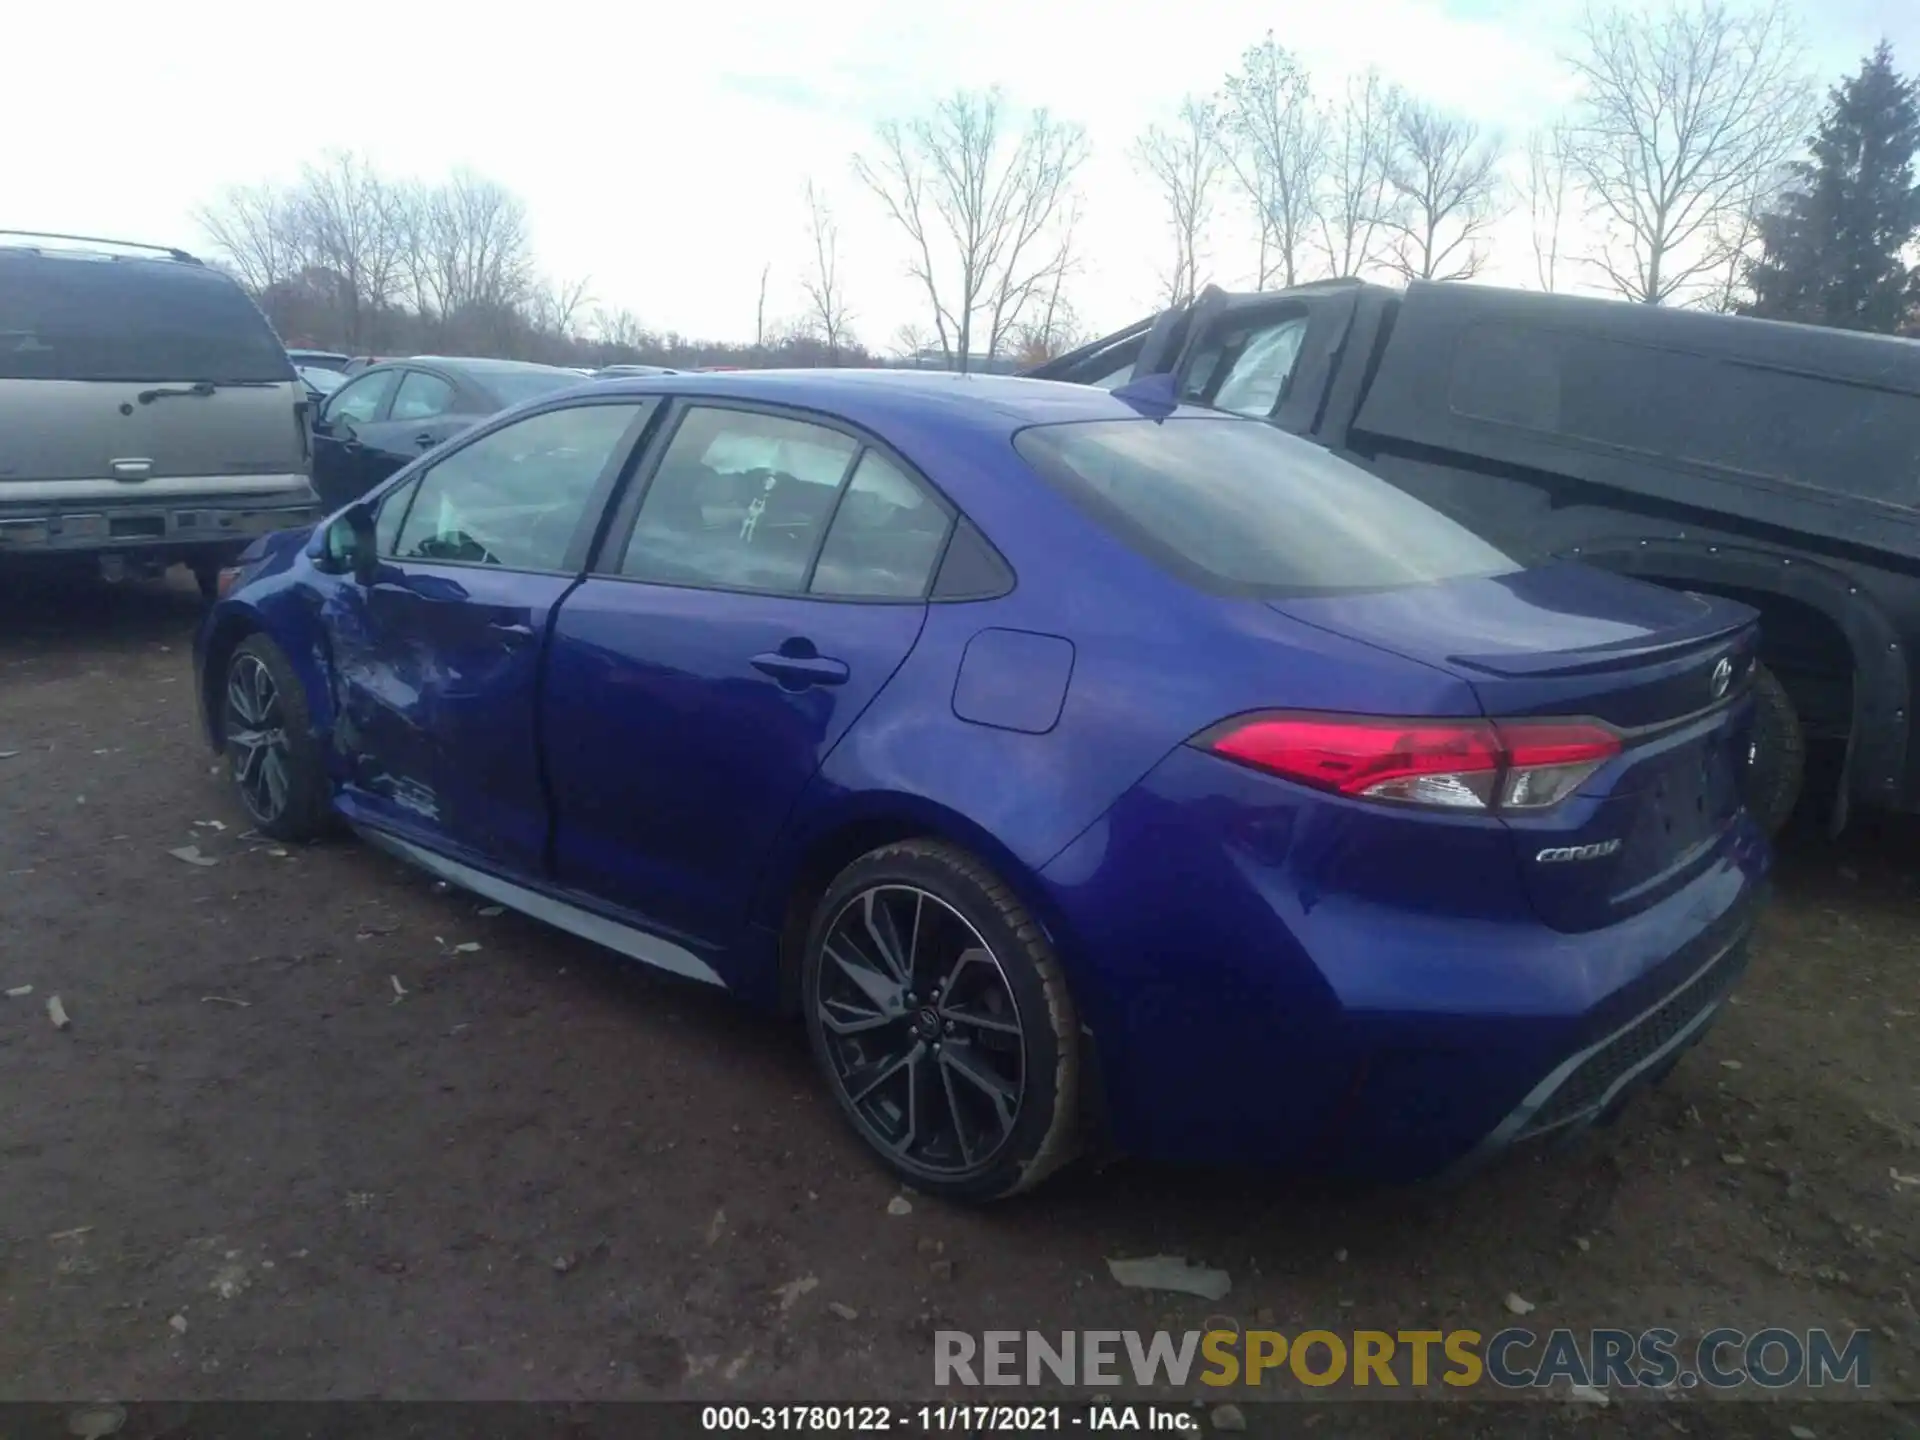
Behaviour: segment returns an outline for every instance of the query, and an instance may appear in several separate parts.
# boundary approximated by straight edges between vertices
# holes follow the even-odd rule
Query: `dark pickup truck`
[[[1182,401],[1261,418],[1348,456],[1522,558],[1571,557],[1668,586],[1740,599],[1762,614],[1764,666],[1749,795],[1757,816],[1778,829],[1799,800],[1810,752],[1826,761],[1806,795],[1836,833],[1854,805],[1920,812],[1920,751],[1910,721],[1917,698],[1910,656],[1920,644],[1920,342],[1610,301],[1456,284],[1415,283],[1405,291],[1344,280],[1261,294],[1231,295],[1216,289],[1028,373],[1114,388],[1166,376]]]

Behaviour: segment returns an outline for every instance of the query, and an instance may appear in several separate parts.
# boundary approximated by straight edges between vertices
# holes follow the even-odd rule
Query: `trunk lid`
[[[245,490],[245,477],[303,475],[308,471],[304,389],[294,380],[192,392],[184,383],[0,379],[0,408],[6,442],[0,448],[0,497],[10,482],[59,481],[108,481],[123,484],[132,498],[149,482],[188,479],[208,482],[197,490]]]
[[[1675,592],[1577,565],[1561,564],[1507,574],[1395,589],[1271,601],[1288,616],[1442,669],[1466,682],[1490,718],[1547,717],[1602,720],[1620,733],[1623,750],[1560,804],[1538,812],[1507,812],[1525,885],[1542,918],[1558,928],[1581,931],[1610,923],[1651,904],[1715,862],[1739,825],[1756,632],[1754,612],[1736,602]]]

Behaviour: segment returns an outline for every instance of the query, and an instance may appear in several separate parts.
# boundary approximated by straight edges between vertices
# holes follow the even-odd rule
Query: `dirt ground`
[[[32,996],[0,999],[0,1398],[873,1399],[931,1394],[933,1330],[1197,1327],[1210,1314],[1278,1328],[1503,1328],[1510,1293],[1533,1303],[1533,1326],[1871,1328],[1879,1394],[1920,1394],[1920,1184],[1920,1088],[1920,830],[1863,824],[1840,845],[1794,840],[1748,981],[1709,1039],[1613,1129],[1569,1152],[1510,1164],[1459,1189],[1349,1192],[1264,1176],[1118,1166],[979,1213],[916,1198],[906,1215],[815,1084],[801,1034],[509,915],[498,917],[351,842],[288,852],[251,838],[197,734],[188,657],[198,600],[181,582],[73,589],[0,588],[0,753],[0,844],[0,989],[32,985]],[[1920,1436],[1920,1419],[1887,1405],[1718,1403],[1690,1395],[1656,1404],[1254,1408],[1252,1429],[1291,1434],[1564,1433]],[[1218,1303],[1120,1289],[1103,1261],[1164,1251],[1227,1269],[1234,1288]],[[56,1031],[44,1006],[57,993],[73,1023]],[[168,853],[189,843],[217,864],[195,867]]]

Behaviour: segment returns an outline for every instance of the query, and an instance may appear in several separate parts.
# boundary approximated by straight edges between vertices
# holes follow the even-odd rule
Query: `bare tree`
[[[1733,9],[1720,0],[1674,0],[1657,18],[1618,9],[1589,11],[1579,27],[1579,45],[1567,61],[1585,89],[1577,105],[1570,161],[1606,231],[1592,262],[1616,292],[1637,302],[1662,303],[1696,288],[1716,265],[1714,238],[1743,207],[1758,176],[1773,173],[1795,148],[1811,98],[1800,67],[1800,50],[1783,0],[1760,0],[1755,9]]]
[[[1262,229],[1261,285],[1274,274],[1289,288],[1302,279],[1306,252],[1318,219],[1327,144],[1328,121],[1314,101],[1307,71],[1269,32],[1261,43],[1244,51],[1240,70],[1226,80],[1224,100],[1228,126],[1234,141],[1229,153],[1234,173],[1258,211]]]
[[[985,92],[960,92],[938,103],[931,114],[905,123],[890,120],[879,127],[877,155],[855,157],[855,173],[871,189],[910,242],[909,272],[923,287],[938,342],[949,365],[965,371],[971,361],[978,331],[984,328],[987,357],[996,356],[1034,301],[1070,263],[1071,255],[1059,221],[1087,149],[1082,128],[1036,109],[1015,134],[998,89]]]
[[[365,161],[348,152],[334,152],[315,165],[306,166],[291,199],[296,240],[309,265],[322,268],[334,276],[347,344],[361,346],[369,338],[375,313],[393,297],[409,239],[396,213],[394,189]]]
[[[829,205],[809,178],[805,190],[813,255],[810,270],[802,285],[810,304],[807,327],[816,331],[827,348],[830,365],[838,366],[841,346],[852,321],[839,271],[838,230]]]
[[[269,185],[231,186],[216,202],[196,208],[193,218],[223,255],[244,286],[257,295],[298,273],[304,260],[284,191]]]
[[[523,300],[532,282],[532,259],[524,201],[497,183],[463,170],[455,172],[447,182],[430,192],[427,222],[428,272],[436,308],[445,316],[467,309],[511,307]]]
[[[593,325],[598,339],[605,346],[616,349],[637,350],[652,344],[655,339],[633,311],[623,308],[610,310],[602,308],[595,311]]]
[[[1349,81],[1343,100],[1329,120],[1325,167],[1325,190],[1319,218],[1322,241],[1334,276],[1356,276],[1377,259],[1399,203],[1392,182],[1402,98],[1397,89],[1385,83],[1376,71],[1370,71]]]
[[[1564,122],[1556,122],[1532,132],[1528,139],[1526,191],[1537,280],[1544,292],[1555,293],[1560,280],[1564,228],[1571,191],[1569,156],[1572,134]]]
[[[589,278],[582,277],[570,281],[550,280],[531,288],[528,304],[529,318],[536,328],[562,338],[573,338],[581,327],[587,307],[592,303]]]
[[[1406,279],[1453,280],[1473,278],[1487,260],[1486,233],[1501,212],[1500,149],[1472,122],[1447,116],[1425,103],[1409,102],[1400,109],[1397,125],[1397,150],[1389,180],[1398,202],[1392,225],[1398,236],[1388,263]]]
[[[898,359],[912,360],[934,345],[932,338],[926,330],[917,324],[910,322],[900,326],[895,332],[892,351]]]
[[[1162,298],[1169,307],[1190,303],[1200,288],[1205,237],[1226,165],[1223,118],[1217,101],[1188,95],[1171,125],[1151,124],[1135,144],[1134,159],[1154,182],[1164,206],[1173,241],[1172,264],[1161,275]]]

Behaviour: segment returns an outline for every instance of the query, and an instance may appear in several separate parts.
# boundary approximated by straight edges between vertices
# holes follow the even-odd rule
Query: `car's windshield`
[[[148,382],[292,382],[292,364],[267,321],[232,280],[185,263],[0,253],[0,378]]]
[[[582,383],[585,377],[570,370],[529,367],[525,369],[507,369],[489,370],[480,376],[481,382],[507,406],[513,405]]]
[[[1034,469],[1134,547],[1198,584],[1245,593],[1297,594],[1385,588],[1509,572],[1519,567],[1513,559],[1413,496],[1320,448],[1261,422],[1217,417],[1074,422],[1030,427],[1015,436],[1015,447]]]

